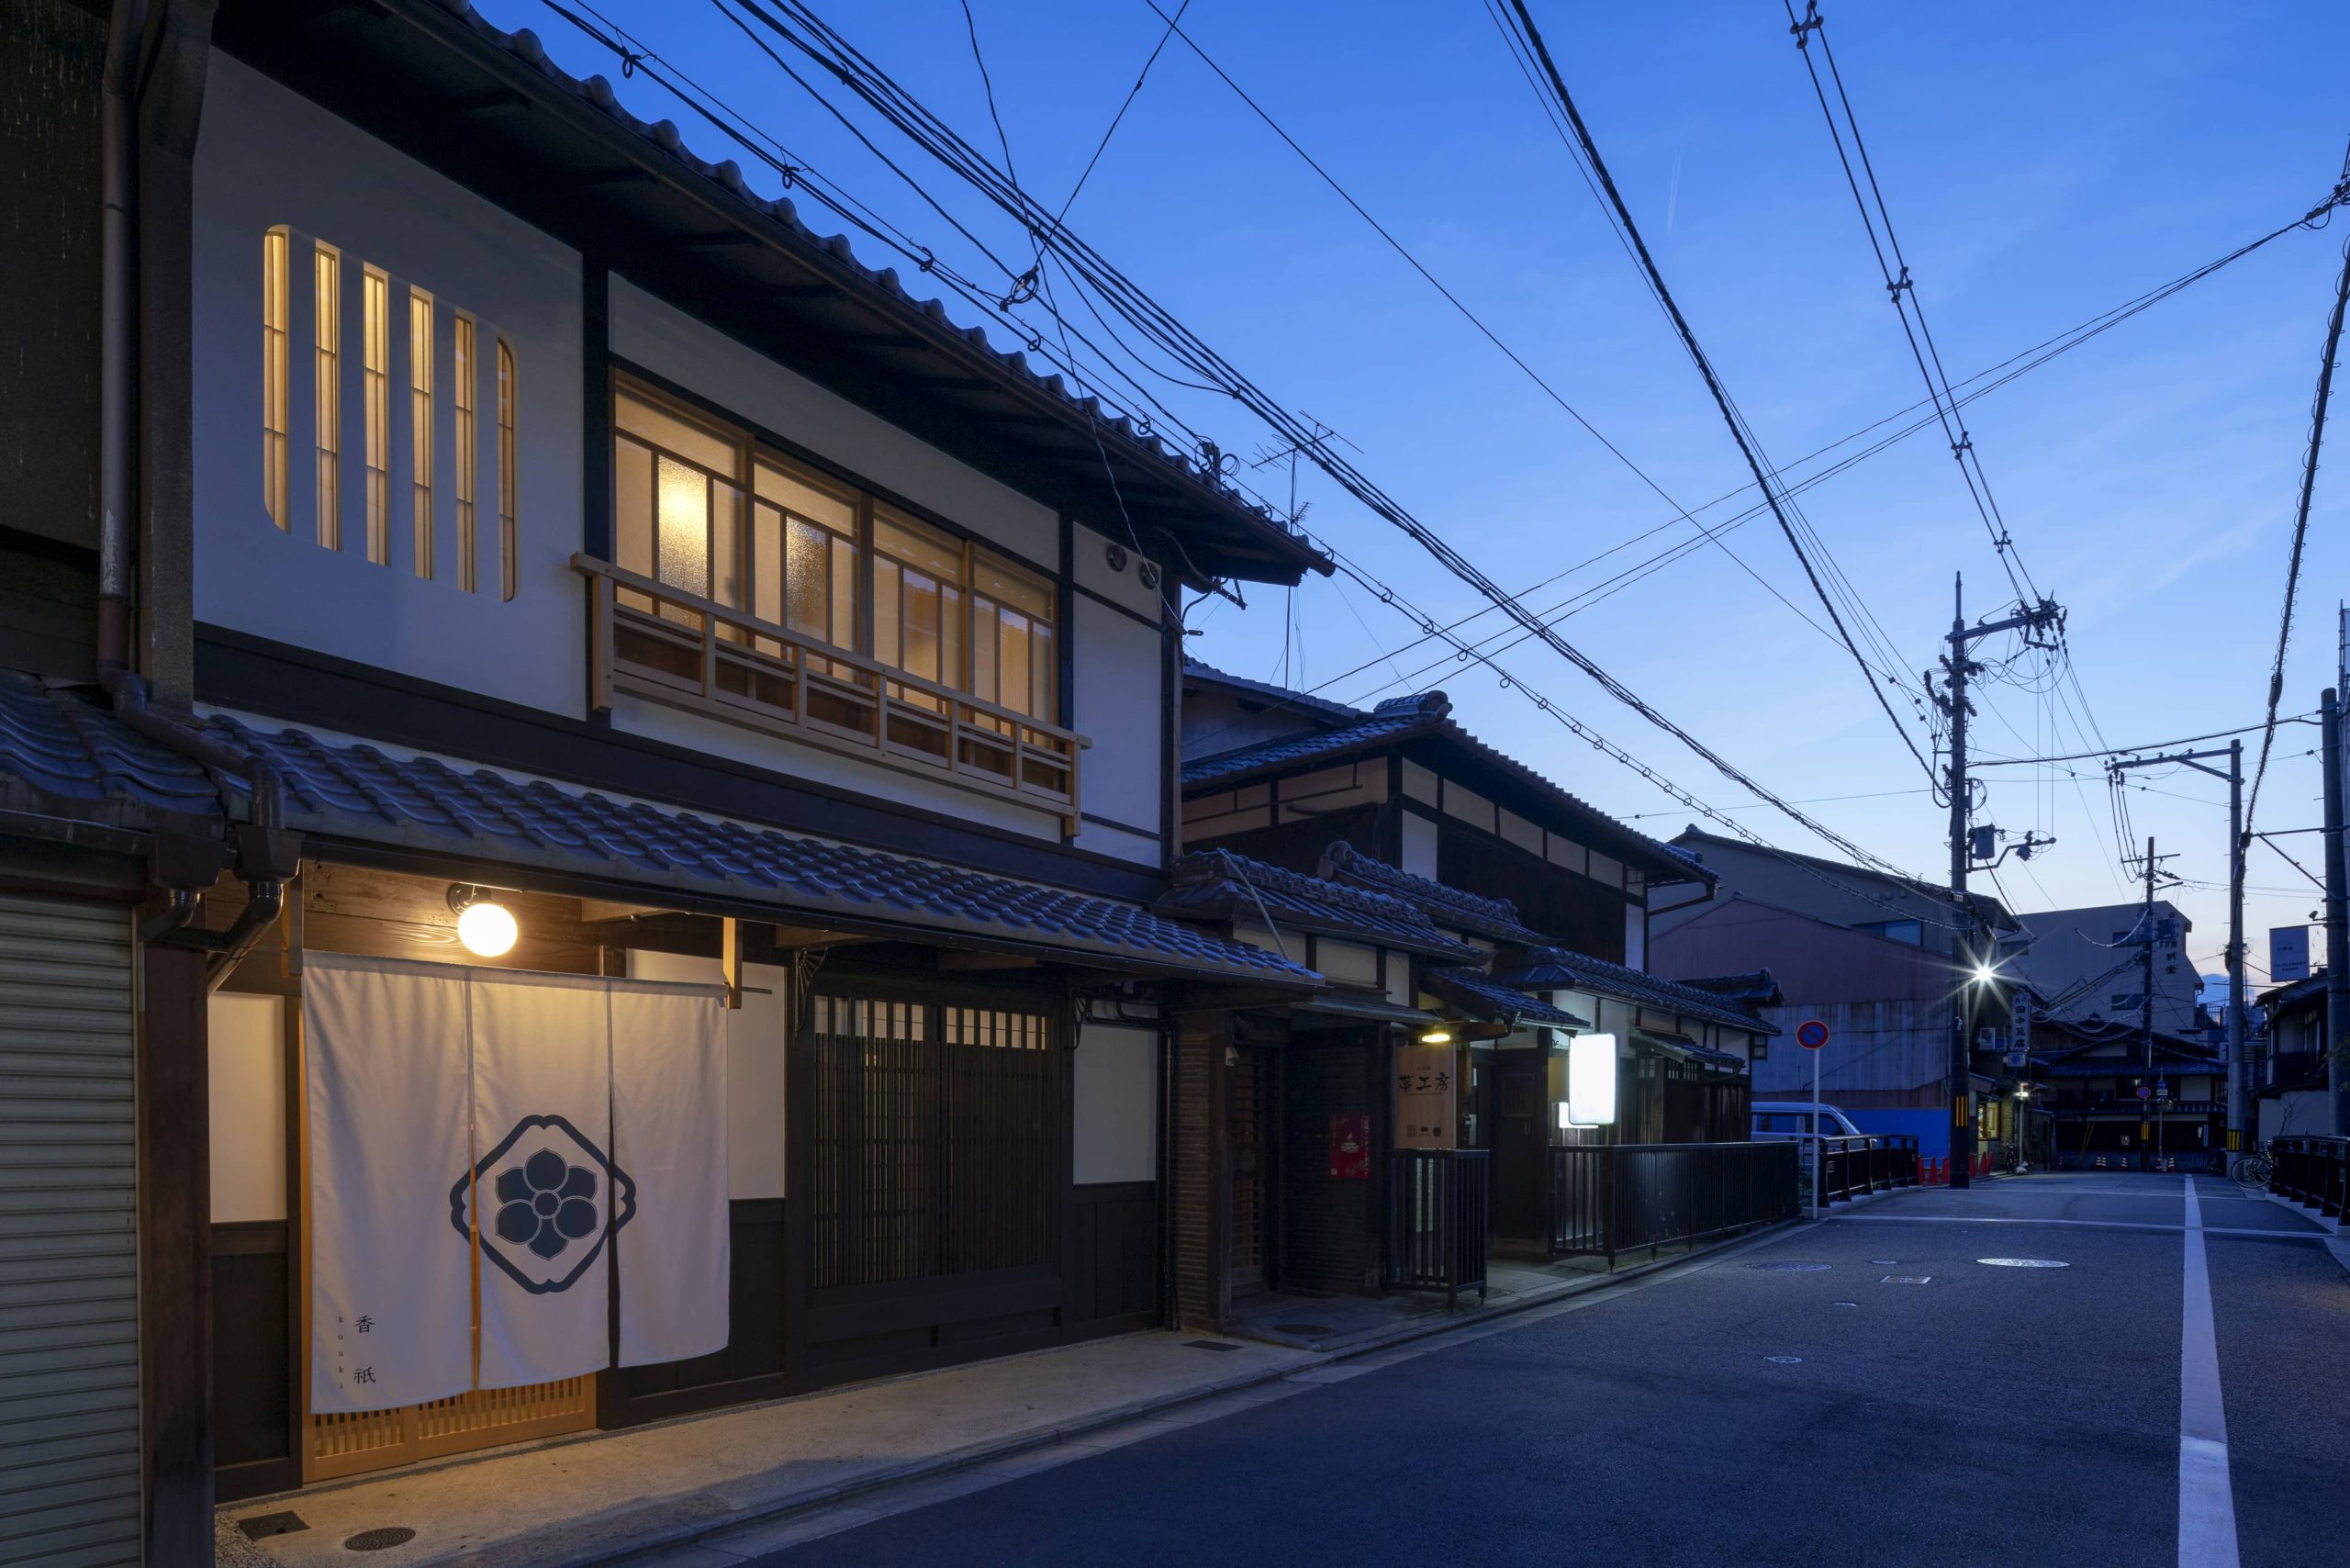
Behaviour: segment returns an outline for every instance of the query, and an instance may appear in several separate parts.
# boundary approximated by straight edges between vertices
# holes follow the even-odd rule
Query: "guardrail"
[[[1702,1238],[1796,1217],[1799,1150],[1792,1140],[1740,1143],[1562,1146],[1550,1148],[1550,1249],[1553,1256],[1602,1255],[1612,1263],[1620,1252]]]
[[[1449,1307],[1470,1288],[1485,1296],[1490,1234],[1490,1159],[1483,1149],[1406,1149],[1393,1151],[1389,1163],[1388,1242],[1385,1281],[1387,1285],[1445,1290]]]
[[[1919,1178],[1918,1137],[1908,1135],[1818,1137],[1818,1202],[1822,1205],[1894,1188],[1918,1185]]]
[[[2338,1221],[2350,1212],[2350,1138],[2325,1137],[2293,1137],[2274,1138],[2269,1145],[2271,1166],[2268,1190],[2275,1194],[2314,1208]]]

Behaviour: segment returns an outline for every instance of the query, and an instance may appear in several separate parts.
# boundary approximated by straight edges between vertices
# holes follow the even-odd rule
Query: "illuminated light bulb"
[[[520,934],[515,915],[503,905],[487,900],[468,904],[459,914],[457,925],[458,939],[469,952],[483,958],[499,958],[512,949]]]

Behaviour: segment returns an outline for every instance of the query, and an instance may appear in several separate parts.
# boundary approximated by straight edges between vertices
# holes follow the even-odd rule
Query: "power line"
[[[1787,502],[1766,468],[1760,448],[1672,295],[1558,69],[1524,0],[1509,0],[1526,42],[1546,73],[1550,90],[1572,129],[1575,149],[1601,191],[1655,297],[1666,313],[1684,350],[1699,372],[1774,519],[1843,643],[1867,681],[1870,692],[1923,772],[1930,778],[1934,770],[1881,689],[1880,678],[1860,650],[1789,517]]]
[[[2259,757],[2246,801],[2244,825],[2249,832],[2273,745],[2277,711],[2283,689],[2287,655],[2319,459],[2346,305],[2350,305],[2350,241],[2345,242],[2343,263],[2322,353],[2291,542],[2276,655],[2267,693],[2268,722],[2264,729]],[[2350,159],[2345,160],[2345,179],[2350,179]]]
[[[2081,760],[2094,760],[2111,756],[2167,749],[2171,747],[2247,734],[2262,729],[2262,722],[2176,739],[2048,756],[2008,757],[1990,756],[1981,759],[1979,766],[2012,766],[2051,764]],[[2315,722],[2314,714],[2303,714],[2270,721],[2276,723],[2307,723]]]
[[[1455,576],[1500,607],[1621,701],[1756,796],[1777,802],[1777,796],[1644,700],[1509,596],[1451,544],[1408,511],[1167,311],[1065,227],[1044,233],[1044,211],[1028,194],[799,0],[734,0],[741,10],[821,65],[928,153],[1043,238],[1046,247],[1149,338],[1230,395],[1303,452],[1367,508],[1405,533]],[[1787,816],[1855,859],[1903,876],[1908,874],[1791,805],[1780,805]],[[796,27],[777,15],[789,12]]]

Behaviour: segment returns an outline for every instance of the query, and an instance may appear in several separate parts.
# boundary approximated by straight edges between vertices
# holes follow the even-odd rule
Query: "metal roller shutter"
[[[130,918],[124,907],[0,895],[0,1565],[135,1564],[140,1561],[140,1402],[136,1235],[135,1076]]]

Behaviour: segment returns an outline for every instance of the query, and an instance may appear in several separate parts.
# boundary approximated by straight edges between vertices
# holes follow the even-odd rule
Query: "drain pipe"
[[[283,829],[283,783],[268,761],[151,710],[148,684],[130,666],[130,532],[136,487],[134,440],[137,423],[136,108],[150,7],[146,0],[115,0],[111,7],[101,105],[101,399],[96,663],[99,684],[111,700],[114,716],[129,730],[202,766],[231,812],[231,780],[243,779],[251,791],[249,821],[232,825],[237,868],[249,886],[248,902],[227,929],[214,933],[196,924],[202,891],[196,886],[171,886],[164,908],[141,924],[142,939],[208,952],[208,986],[216,990],[277,917],[300,858],[300,836]]]
[[[100,676],[129,666],[130,519],[135,487],[133,441],[136,419],[135,237],[136,143],[135,104],[148,7],[144,0],[113,0],[101,97],[101,404],[96,650]]]

